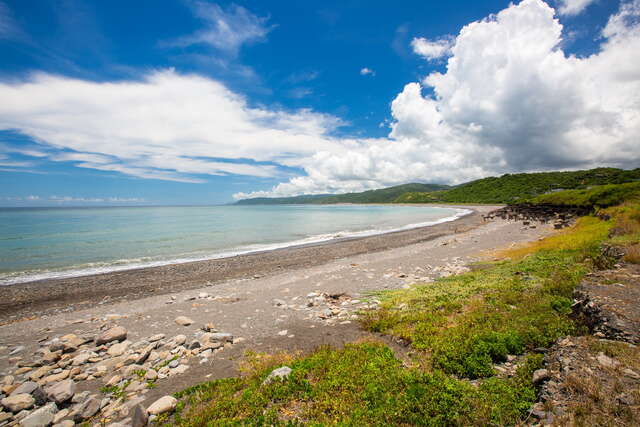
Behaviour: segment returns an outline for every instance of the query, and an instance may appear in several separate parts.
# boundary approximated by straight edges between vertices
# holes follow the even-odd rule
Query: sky
[[[456,184],[479,178],[517,172],[581,169],[602,166],[629,168],[640,167],[640,0],[407,1],[393,2],[372,0],[274,1],[137,0],[84,1],[76,0],[0,0],[0,206],[24,206],[221,204],[248,197],[353,192],[411,182]]]

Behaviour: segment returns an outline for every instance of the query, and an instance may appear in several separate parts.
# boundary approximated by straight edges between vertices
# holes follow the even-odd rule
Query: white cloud
[[[256,16],[243,7],[232,3],[225,10],[218,5],[202,1],[195,1],[190,4],[196,16],[205,22],[205,28],[190,35],[184,36],[168,44],[182,47],[199,44],[206,44],[233,55],[235,55],[243,44],[259,41],[263,39],[273,27],[267,26],[268,18]]]
[[[541,0],[525,0],[481,21],[466,25],[453,40],[445,72],[429,74],[421,83],[432,90],[433,95],[423,95],[423,87],[418,83],[408,83],[392,104],[392,130],[388,139],[357,141],[345,152],[320,151],[303,164],[308,176],[294,178],[267,191],[254,193],[249,196],[287,195],[333,191],[353,191],[411,181],[456,183],[467,180],[506,172],[585,168],[603,165],[637,168],[640,157],[640,0],[624,2],[619,13],[611,17],[602,34],[603,38],[599,51],[588,57],[580,58],[565,54],[561,48],[562,25],[554,18],[555,11]]]
[[[574,16],[579,14],[585,10],[588,6],[597,0],[559,0],[558,6],[558,10],[559,14],[569,16]]]
[[[453,39],[450,37],[445,37],[435,40],[429,40],[425,38],[414,38],[411,43],[412,48],[415,53],[429,60],[439,59],[450,55],[453,43]]]
[[[369,68],[365,67],[361,69],[360,72],[361,75],[370,75],[375,76],[375,71]]]
[[[337,118],[303,109],[291,112],[249,107],[245,99],[214,80],[194,75],[183,75],[167,70],[152,73],[140,81],[123,81],[111,83],[99,83],[38,73],[25,81],[0,83],[0,129],[16,130],[49,147],[49,157],[56,161],[73,161],[80,167],[119,172],[137,177],[192,182],[203,182],[194,174],[214,175],[233,174],[269,177],[278,175],[277,167],[264,162],[277,162],[291,166],[299,166],[302,159],[323,150],[332,151],[346,143],[326,136],[342,123]]]

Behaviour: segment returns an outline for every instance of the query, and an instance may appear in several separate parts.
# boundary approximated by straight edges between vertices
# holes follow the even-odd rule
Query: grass
[[[536,396],[536,389],[531,381],[532,372],[542,366],[542,356],[533,351],[538,347],[548,347],[560,337],[583,332],[582,326],[570,317],[573,290],[587,271],[611,266],[613,261],[603,254],[602,244],[606,242],[628,250],[640,241],[640,217],[637,202],[632,200],[622,205],[600,210],[598,215],[579,219],[574,226],[541,241],[500,253],[501,260],[483,269],[400,290],[379,292],[374,296],[382,302],[379,309],[361,314],[362,325],[367,329],[401,338],[411,346],[411,360],[403,364],[384,343],[369,340],[350,344],[340,349],[323,347],[306,356],[286,354],[249,354],[243,368],[244,376],[203,383],[175,395],[181,401],[172,423],[182,426],[272,425],[401,425],[447,426],[468,425],[517,425],[523,423]],[[521,355],[515,377],[497,376],[493,365],[506,361],[508,355]],[[285,365],[293,368],[289,379],[264,385],[263,381],[272,370]]]
[[[615,184],[595,186],[587,189],[583,189],[569,190],[537,196],[530,201],[535,204],[542,204],[596,207],[608,207],[618,205],[631,199],[640,197],[640,182],[633,182],[622,184]]]

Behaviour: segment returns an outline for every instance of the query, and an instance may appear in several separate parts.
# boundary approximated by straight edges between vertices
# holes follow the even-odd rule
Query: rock
[[[55,403],[52,402],[34,411],[29,415],[20,421],[19,425],[22,427],[47,427],[52,424],[56,413],[59,411]]]
[[[60,423],[70,412],[71,411],[67,408],[65,408],[56,413],[53,420],[53,423]]]
[[[172,340],[173,343],[177,346],[183,345],[186,342],[187,338],[185,335],[176,335]]]
[[[204,292],[200,292],[198,295],[199,300],[200,299],[204,299],[209,297],[210,295],[208,293]]]
[[[221,332],[223,333],[213,333],[209,335],[209,340],[211,341],[215,341],[230,342],[233,340],[233,336],[231,333],[227,333]]]
[[[64,420],[54,426],[52,427],[74,427],[75,425],[75,423],[71,420]]]
[[[127,341],[122,341],[124,342],[117,343],[111,346],[107,351],[107,352],[110,356],[115,357],[120,356],[125,353],[125,352],[129,346],[129,342]]]
[[[94,416],[100,409],[101,401],[94,397],[91,397],[82,403],[78,411],[74,416],[74,422],[80,422],[84,420],[88,419]]]
[[[40,406],[46,403],[47,398],[45,393],[40,385],[36,383],[31,381],[27,381],[16,388],[10,395],[15,395],[25,393],[32,395],[34,397],[36,405]]]
[[[169,362],[168,367],[171,368],[175,368],[179,365],[179,361],[177,360],[173,360]]]
[[[126,339],[127,335],[127,330],[120,326],[116,326],[109,329],[98,336],[95,341],[97,346],[108,343],[114,341],[122,341]]]
[[[35,402],[34,397],[26,393],[12,395],[1,400],[0,403],[5,409],[14,413],[17,413],[23,410],[28,409],[34,406]]]
[[[47,388],[45,391],[48,398],[58,404],[61,404],[69,400],[74,396],[76,387],[73,380],[64,380]]]
[[[283,367],[273,370],[267,377],[264,381],[263,384],[269,384],[275,380],[283,380],[287,378],[291,374],[292,370],[292,369],[286,366],[283,366]]]
[[[165,334],[157,334],[148,338],[148,341],[151,343],[159,341],[165,338]]]
[[[190,366],[186,365],[180,365],[173,369],[172,372],[174,374],[182,374],[188,370]]]
[[[119,375],[114,375],[107,380],[105,384],[109,387],[118,384],[122,379],[123,378]]]
[[[604,353],[599,353],[596,357],[596,359],[603,367],[612,368],[618,365],[620,363],[615,360],[603,354]]]
[[[158,415],[164,413],[173,411],[175,409],[178,402],[174,397],[167,395],[155,401],[152,405],[147,408],[147,413],[151,415]]]
[[[158,377],[158,375],[156,371],[152,369],[151,369],[146,372],[145,377],[146,380],[153,381],[157,379]]]
[[[131,427],[143,427],[147,425],[148,421],[148,415],[146,410],[139,404],[137,404],[130,410],[131,418]]]
[[[13,418],[13,416],[9,413],[2,411],[0,411],[0,425],[4,425],[3,423]]]
[[[175,319],[175,323],[176,323],[181,326],[188,326],[194,323],[195,322],[191,319],[185,316],[180,316],[176,318]]]
[[[550,374],[548,370],[546,369],[539,369],[535,371],[534,370],[533,375],[532,382],[536,385],[538,385],[547,380],[550,378]]]
[[[51,383],[57,382],[66,379],[68,376],[69,378],[70,370],[64,370],[62,372],[48,376],[41,380],[41,384],[44,385]]]
[[[280,336],[286,336],[288,334],[288,330],[282,330],[277,333]]]
[[[12,356],[17,354],[23,351],[26,348],[23,346],[17,346],[10,351],[9,355]]]
[[[213,323],[209,322],[210,323],[205,324],[201,329],[206,332],[217,332]]]
[[[640,374],[639,374],[634,371],[630,369],[627,368],[623,370],[623,373],[628,377],[635,379],[640,379]]]
[[[53,369],[52,366],[43,366],[33,371],[29,376],[29,378],[33,381],[34,381],[38,380],[44,376],[50,371]]]

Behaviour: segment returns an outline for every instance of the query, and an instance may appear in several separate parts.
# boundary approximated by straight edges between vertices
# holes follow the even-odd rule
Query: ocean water
[[[467,210],[419,206],[339,205],[321,206],[311,205],[278,205],[272,206],[140,207],[62,208],[0,208],[0,286],[41,279],[78,276],[127,269],[226,257],[240,254],[351,237],[370,235],[430,225],[453,220],[468,213]]]

